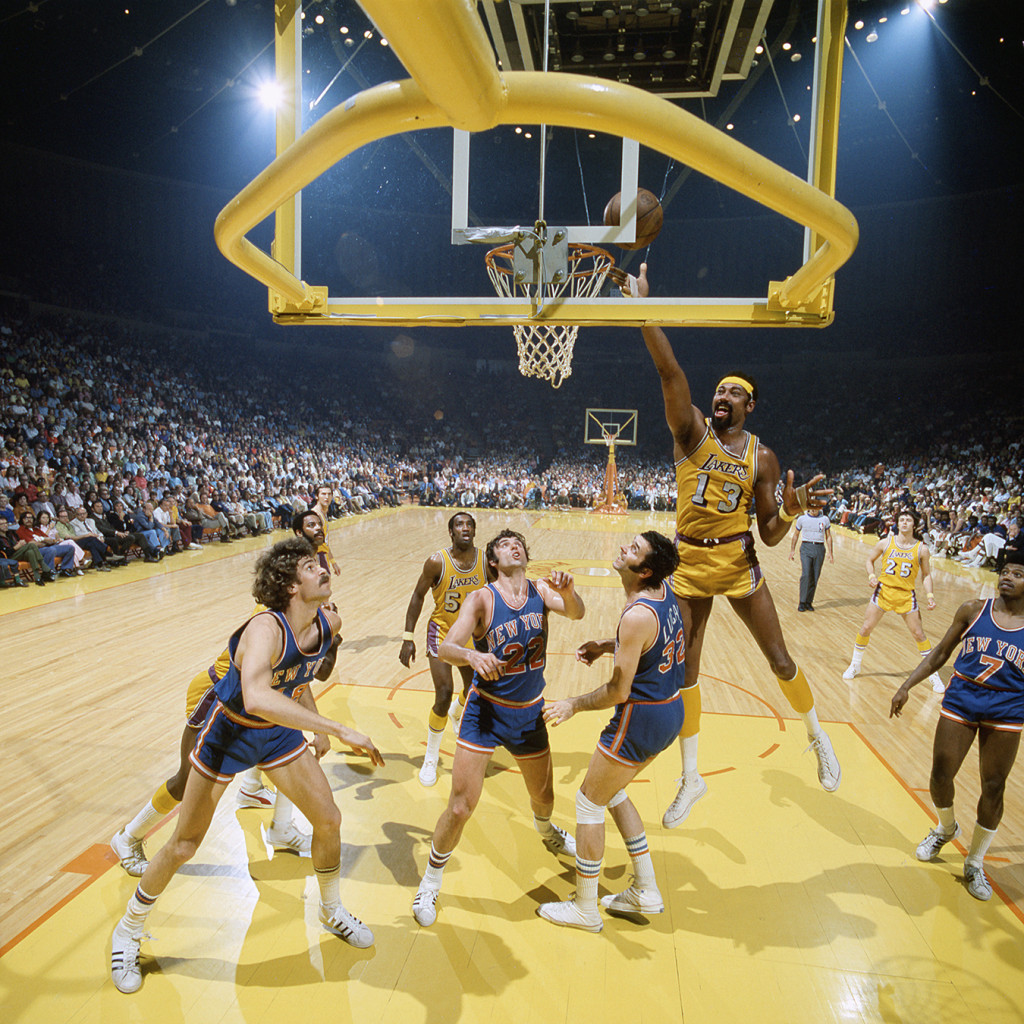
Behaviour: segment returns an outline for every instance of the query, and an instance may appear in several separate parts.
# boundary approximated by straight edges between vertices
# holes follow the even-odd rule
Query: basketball
[[[640,188],[637,195],[636,241],[632,243],[616,242],[621,248],[629,250],[638,250],[650,244],[657,236],[663,224],[663,209],[657,197],[650,191]],[[603,218],[605,226],[619,226],[620,219],[621,192],[615,194],[606,205]]]

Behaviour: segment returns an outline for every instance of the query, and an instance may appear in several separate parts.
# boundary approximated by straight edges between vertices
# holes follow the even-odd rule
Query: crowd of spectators
[[[358,515],[378,507],[406,502],[464,507],[585,509],[603,499],[606,450],[581,445],[582,401],[555,401],[536,382],[501,381],[499,402],[490,381],[478,373],[448,381],[445,373],[415,374],[398,362],[285,346],[212,345],[194,333],[150,332],[73,316],[33,317],[9,311],[0,315],[0,572],[5,586],[23,583],[13,566],[22,561],[38,585],[89,570],[108,571],[135,557],[155,561],[189,548],[273,530],[312,503],[318,484],[333,486],[335,515]],[[898,429],[886,449],[851,449],[845,466],[830,452],[831,518],[854,529],[877,531],[902,507],[916,508],[936,554],[994,566],[1003,543],[1019,537],[1021,423],[963,417],[928,444],[900,445]],[[616,396],[637,404],[649,420],[659,420],[656,447],[619,449],[619,490],[631,508],[669,511],[675,504],[675,479],[659,404],[620,388]],[[806,475],[820,467],[798,456],[793,462]]]

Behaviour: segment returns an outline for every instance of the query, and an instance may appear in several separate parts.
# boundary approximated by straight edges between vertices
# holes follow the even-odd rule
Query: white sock
[[[263,787],[261,772],[258,767],[252,767],[242,774],[241,790],[249,794],[255,794]]]
[[[553,828],[550,817],[540,817],[534,813],[534,825],[537,832],[543,836],[548,836],[553,833]]]
[[[639,835],[625,839],[626,849],[631,859],[632,867],[635,877],[635,885],[639,888],[656,888],[656,883],[652,860],[645,832],[641,832]]]
[[[444,733],[443,729],[439,731],[432,728],[428,727],[428,734],[425,758],[427,760],[437,760],[439,756],[440,747]]]
[[[817,716],[815,708],[812,707],[809,711],[799,714],[805,726],[808,738],[812,740],[816,738],[822,731]]]
[[[989,830],[976,823],[969,851],[964,862],[980,868],[983,866],[984,857],[994,838],[997,830]]]
[[[690,736],[684,737],[681,742],[682,748],[682,763],[684,776],[690,776],[699,774],[698,769],[698,753],[699,733]]]
[[[151,828],[165,816],[153,806],[152,802],[148,802],[124,828],[126,834],[137,840],[143,840]]]
[[[130,899],[125,913],[119,923],[131,936],[139,936],[144,929],[148,915],[152,909],[157,897],[147,895],[139,885]]]
[[[451,856],[453,851],[443,854],[437,853],[432,842],[428,865],[421,882],[421,887],[433,889],[439,891],[442,883],[443,871]]]
[[[592,861],[583,860],[577,853],[576,862],[576,879],[577,889],[575,899],[576,904],[584,910],[597,908],[597,892],[602,860]]]
[[[955,829],[956,824],[953,806],[946,808],[940,808],[936,807],[936,812],[941,830],[948,835],[952,835]]]
[[[277,791],[274,802],[274,807],[271,825],[271,829],[279,831],[285,829],[291,824],[293,817],[294,804],[282,792]]]
[[[341,867],[340,862],[335,865],[326,869],[314,868],[320,890],[320,902],[326,907],[333,907],[340,903],[340,873]]]

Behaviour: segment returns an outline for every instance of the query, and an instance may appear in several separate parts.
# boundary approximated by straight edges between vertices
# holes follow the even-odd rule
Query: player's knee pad
[[[577,824],[603,824],[605,819],[605,807],[597,805],[587,798],[581,788],[576,795],[576,818]]]
[[[627,799],[627,795],[624,789],[620,789],[608,802],[607,807],[609,810],[615,807]]]

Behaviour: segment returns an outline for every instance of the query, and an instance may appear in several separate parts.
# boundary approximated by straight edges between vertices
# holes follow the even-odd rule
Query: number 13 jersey
[[[706,419],[706,430],[698,445],[676,463],[677,497],[677,532],[681,537],[702,540],[737,536],[749,530],[757,466],[758,439],[755,435],[745,432],[745,444],[740,455],[733,454],[720,443]]]

